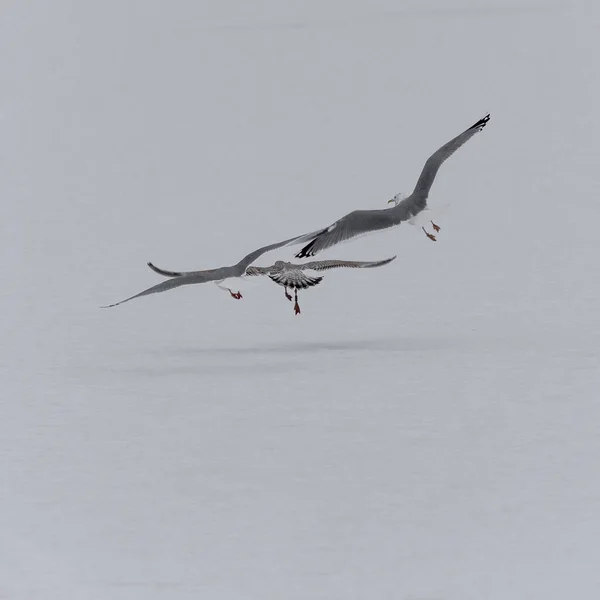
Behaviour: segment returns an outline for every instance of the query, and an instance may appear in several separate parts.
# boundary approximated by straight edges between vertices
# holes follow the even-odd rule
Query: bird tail
[[[316,277],[310,276],[305,274],[300,284],[301,289],[306,289],[317,285],[322,281],[323,277],[320,276]]]
[[[283,272],[285,273],[277,273],[269,276],[274,282],[280,285],[294,289],[306,289],[317,285],[322,281],[323,277],[314,277],[304,273],[289,275],[291,274]]]

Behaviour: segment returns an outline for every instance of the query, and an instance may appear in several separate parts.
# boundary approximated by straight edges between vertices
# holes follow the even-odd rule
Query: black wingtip
[[[473,125],[470,129],[476,129],[480,130],[483,129],[490,119],[490,113],[488,113],[488,114]]]
[[[327,227],[314,234],[314,238],[295,255],[296,258],[305,258],[315,256],[317,252],[314,251],[314,247],[316,243],[320,236],[328,232],[331,227]]]
[[[380,265],[377,266],[384,266],[390,263],[396,259],[398,257],[395,255],[392,257],[390,257],[381,261]]]
[[[315,255],[313,254],[312,250],[316,241],[316,239],[312,241],[307,245],[300,250],[295,256],[297,258],[305,258],[310,257]]]

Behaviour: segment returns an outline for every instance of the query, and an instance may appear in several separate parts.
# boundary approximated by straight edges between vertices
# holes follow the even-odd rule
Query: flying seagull
[[[490,118],[488,114],[459,135],[438,149],[426,162],[412,194],[404,198],[399,194],[389,201],[395,207],[379,210],[359,210],[353,211],[327,227],[319,231],[314,235],[308,234],[301,237],[310,242],[296,254],[297,258],[310,257],[341,242],[363,235],[400,225],[404,221],[409,220],[426,208],[428,195],[439,168],[451,155],[474,135],[485,127]],[[435,236],[427,233],[423,227],[427,236],[435,242]],[[439,227],[433,223],[435,231],[439,231]]]
[[[298,289],[305,289],[317,285],[322,281],[323,277],[316,277],[305,274],[305,270],[322,271],[337,268],[371,268],[383,266],[394,260],[396,256],[384,260],[368,262],[339,260],[331,260],[315,261],[302,264],[294,264],[289,262],[279,261],[268,267],[249,266],[246,270],[246,276],[252,276],[267,275],[277,284],[284,287],[285,297],[291,301],[292,297],[288,292],[288,288],[294,289],[294,311],[296,315],[301,313],[298,301]]]
[[[183,272],[169,271],[159,268],[151,263],[147,263],[150,268],[159,274],[169,277],[167,281],[162,282],[126,299],[116,303],[100,307],[105,308],[113,307],[143,296],[170,290],[181,286],[214,282],[221,289],[228,291],[233,298],[238,299],[242,298],[241,294],[221,285],[224,280],[235,277],[242,277],[250,265],[262,255],[272,250],[296,243],[303,243],[306,239],[306,235],[299,236],[260,248],[247,255],[236,264],[232,266],[221,267],[216,269]]]

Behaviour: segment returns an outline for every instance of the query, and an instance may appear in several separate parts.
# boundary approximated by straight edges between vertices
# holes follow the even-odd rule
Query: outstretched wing
[[[152,262],[148,262],[147,265],[150,269],[157,273],[166,277],[180,277],[186,275],[186,272],[169,271],[169,270],[162,269],[156,266]],[[188,271],[187,274],[191,274]]]
[[[258,258],[269,251],[277,249],[284,246],[307,242],[320,232],[312,232],[298,236],[260,248],[247,255],[236,265],[239,275],[253,275],[266,274],[266,272],[247,272],[245,268]],[[147,262],[147,266],[156,273],[166,277],[183,277],[201,275],[205,275],[209,276],[218,270],[222,272],[222,269],[205,270],[197,271],[172,271],[160,268],[155,265],[151,262]],[[215,276],[214,280],[221,278]]]
[[[218,271],[222,272],[224,268],[218,269],[203,270],[193,271],[186,271],[182,272],[172,271],[160,268],[156,266],[152,263],[148,261],[147,265],[150,269],[159,274],[168,277],[179,277],[202,276],[210,277]],[[211,281],[223,278],[215,275],[214,279],[207,279],[207,281]]]
[[[313,235],[309,234],[297,241],[311,241],[294,256],[298,258],[310,257],[334,245],[352,238],[395,226],[408,219],[424,209],[429,191],[441,164],[476,133],[485,127],[490,118],[488,114],[458,136],[437,150],[426,162],[413,193],[394,208],[387,210],[355,211],[345,216],[328,227]]]
[[[475,134],[483,129],[490,119],[490,113],[485,116],[462,133],[438,149],[426,162],[415,187],[413,194],[427,197],[434,180],[440,167],[452,154],[469,140]]]
[[[339,243],[364,235],[392,227],[397,224],[390,210],[358,210],[350,213],[315,235],[310,243],[300,250],[295,256],[301,258],[313,256],[322,251]]]
[[[100,307],[103,308],[114,307],[134,299],[144,296],[152,294],[164,292],[181,286],[204,283],[217,280],[220,277],[214,277],[204,272],[199,272],[198,274],[186,275],[173,278],[151,287],[135,295],[113,304]]]
[[[246,276],[255,276],[268,275],[270,271],[270,268],[268,267],[249,266],[246,270],[245,273]]]
[[[242,260],[237,263],[236,267],[241,268],[243,273],[247,267],[259,257],[268,252],[285,246],[303,243],[314,238],[321,231],[317,231],[298,236],[276,243],[265,246],[258,249],[245,256]]]
[[[322,281],[323,277],[314,277],[307,275],[300,270],[295,269],[291,269],[269,275],[270,278],[276,283],[287,288],[298,289],[305,289],[317,285]]]
[[[296,265],[304,270],[307,269],[319,271],[337,268],[373,268],[383,266],[393,261],[397,256],[392,257],[378,261],[357,261],[335,260],[314,261],[302,264],[303,265]]]

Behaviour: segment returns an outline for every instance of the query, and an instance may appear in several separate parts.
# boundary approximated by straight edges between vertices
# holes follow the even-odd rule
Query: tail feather
[[[323,277],[319,276],[315,277],[304,274],[304,277],[300,283],[299,281],[299,285],[302,289],[306,289],[318,285],[322,281]]]
[[[306,289],[317,285],[322,281],[323,277],[318,276],[314,277],[300,271],[292,271],[288,272],[278,273],[268,276],[277,284],[293,289]]]

